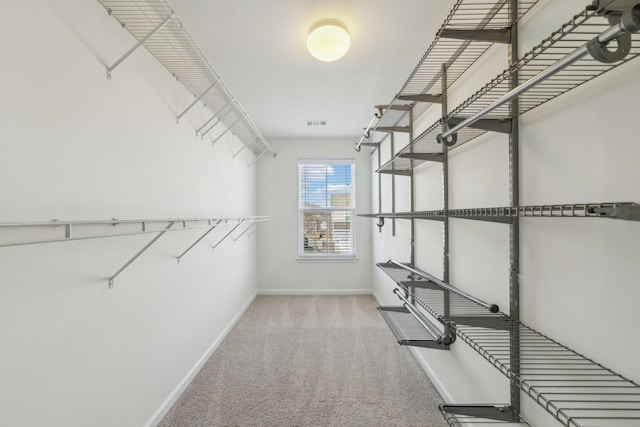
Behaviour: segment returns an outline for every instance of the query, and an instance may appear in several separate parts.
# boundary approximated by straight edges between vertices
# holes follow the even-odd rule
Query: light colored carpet
[[[160,427],[195,426],[421,426],[438,427],[447,425],[436,406],[443,401],[424,372],[406,348],[398,345],[377,310],[372,296],[259,296],[208,361],[161,423]]]

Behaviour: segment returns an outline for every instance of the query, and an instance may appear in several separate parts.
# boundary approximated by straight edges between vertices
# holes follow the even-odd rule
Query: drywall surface
[[[640,382],[637,362],[640,352],[636,329],[640,319],[635,303],[640,297],[637,281],[640,271],[637,242],[640,237],[640,223],[600,218],[524,218],[520,224],[520,315],[525,324],[634,381]],[[637,140],[637,98],[640,93],[640,60],[636,59],[522,116],[520,120],[520,205],[640,201],[640,170],[637,166],[640,150]],[[450,282],[463,290],[486,301],[496,303],[507,313],[509,305],[509,231],[507,225],[450,219]],[[488,134],[450,153],[450,208],[507,206],[509,202],[508,140],[505,136]],[[459,339],[448,352],[420,349],[415,352],[446,399],[456,403],[509,403],[509,387],[507,379]],[[521,53],[535,45],[585,7],[582,1],[559,2],[543,1],[520,25]],[[443,243],[441,222],[416,220],[415,229],[415,262],[418,267],[442,278]],[[438,163],[417,167],[415,172],[415,210],[438,209],[442,207],[441,167]],[[384,226],[382,233],[373,233],[375,263],[397,256],[399,261],[409,261],[407,232],[403,225],[393,238]],[[526,395],[522,395],[522,415],[534,426],[560,425]],[[391,292],[395,284],[382,273],[373,273],[374,291],[385,304],[400,304]],[[470,91],[465,85],[481,86],[474,75],[457,82],[454,90]],[[383,199],[391,200],[391,196],[383,177]],[[371,207],[377,213],[378,205],[376,201]],[[383,154],[390,149],[383,143]]]
[[[3,52],[0,141],[0,222],[26,221],[167,218],[255,215],[255,168],[247,165],[254,159],[248,149],[233,157],[242,146],[230,131],[212,148],[210,141],[196,138],[194,129],[210,115],[198,105],[176,125],[176,115],[194,99],[144,48],[134,53],[113,72],[112,80],[106,79],[106,69],[136,42],[96,1],[71,0],[63,2],[38,0],[6,4],[4,10],[11,17],[0,30],[0,48]],[[206,229],[168,232],[118,277],[110,290],[106,281],[153,238],[154,234],[0,248],[0,424],[10,426],[137,426],[156,423],[196,367],[256,294],[256,235],[248,233],[235,241],[230,237],[213,251],[210,247],[230,229],[226,226],[216,229],[177,264],[176,257],[200,237]],[[3,242],[12,236],[0,230]],[[41,230],[34,230],[30,237],[37,238]]]
[[[257,181],[258,213],[271,215],[273,219],[259,228],[258,251],[260,255],[258,265],[259,289],[260,293],[330,293],[371,292],[371,249],[370,220],[356,217],[356,259],[334,260],[298,259],[298,159],[356,159],[356,213],[367,212],[370,205],[370,173],[369,159],[355,154],[353,140],[318,139],[313,140],[280,140],[270,141],[277,156],[263,156],[258,162]]]

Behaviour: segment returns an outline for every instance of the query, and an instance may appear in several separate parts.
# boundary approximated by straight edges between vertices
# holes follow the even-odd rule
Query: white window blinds
[[[299,256],[304,257],[319,257],[326,256],[351,257],[355,256],[354,222],[355,212],[355,166],[352,161],[344,160],[299,160],[299,167],[299,241]]]

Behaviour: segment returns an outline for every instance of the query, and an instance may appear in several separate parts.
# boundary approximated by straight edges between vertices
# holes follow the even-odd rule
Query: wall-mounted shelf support
[[[237,124],[238,124],[241,119],[241,117],[232,122],[222,133],[221,133],[214,139],[211,140],[212,145],[213,145],[227,133]]]
[[[177,116],[176,120],[177,124],[184,114],[185,114],[195,105],[211,90],[220,82],[220,80],[216,80],[203,92],[198,96],[195,99],[184,111]]]
[[[395,170],[380,170],[379,173],[381,173],[393,175],[412,176],[413,172],[411,169],[399,169]]]
[[[529,425],[515,412],[514,408],[509,405],[489,405],[485,404],[461,405],[444,404],[439,406],[440,410],[450,426],[457,426],[477,423],[482,424],[487,423],[494,424],[494,422],[507,423],[524,423],[521,425]]]
[[[444,162],[444,155],[441,153],[402,153],[397,157],[411,159],[428,161],[437,162]]]
[[[235,105],[232,115],[222,119],[217,112],[213,114],[228,128],[233,120],[240,119],[234,130],[235,136],[253,152],[256,156],[266,151],[273,153],[272,149],[236,99],[204,53],[189,33],[185,25],[178,17],[167,0],[98,0],[114,19],[139,42],[114,64],[107,69],[108,74],[136,49],[143,45],[150,54],[173,75],[196,100],[185,110],[178,115],[178,122],[198,101],[212,113],[222,106],[230,103]],[[201,128],[195,133],[197,135],[205,128]]]
[[[457,39],[462,40],[485,42],[505,44],[509,44],[511,41],[511,33],[510,28],[496,29],[468,30],[445,29],[444,28],[439,32],[439,36],[443,38]]]
[[[107,68],[107,78],[110,79],[112,71],[118,66],[149,39],[159,31],[176,15],[172,12],[165,18],[154,28],[145,36],[141,39],[130,49],[112,65]]]
[[[182,258],[194,247],[216,228],[218,224],[222,223],[222,219],[219,219],[214,225],[209,228],[206,232],[191,245],[182,253],[177,257],[177,263],[179,264]]]
[[[511,119],[480,119],[468,125],[471,128],[506,134],[511,134]],[[458,117],[451,117],[446,119],[446,123],[450,126],[456,126],[466,120],[466,118]]]
[[[409,133],[410,131],[410,127],[408,126],[385,126],[383,127],[378,127],[377,126],[376,131],[383,132],[390,132]]]
[[[210,119],[209,119],[201,126],[196,130],[196,136],[198,136],[202,130],[210,124],[213,120],[217,119],[219,114],[227,108],[234,101],[230,100],[223,107],[216,111]]]
[[[401,95],[397,96],[397,100],[408,101],[418,102],[431,103],[442,103],[443,98],[441,94],[436,95],[430,94],[415,94],[413,95],[410,94],[406,95]]]
[[[243,220],[242,220],[237,224],[226,234],[213,245],[212,248],[214,250],[229,236],[245,221]]]
[[[242,231],[239,235],[232,239],[235,243],[238,240],[245,234],[250,230],[254,228],[256,224],[254,223],[252,223]]]
[[[165,229],[161,231],[148,243],[139,251],[122,266],[119,270],[108,279],[109,288],[113,288],[115,278],[117,277],[130,265],[141,255],[148,249],[161,237],[176,223],[174,222],[170,222]]]
[[[237,104],[233,103],[233,108],[230,109],[220,116],[218,118],[209,128],[200,134],[201,138],[202,139],[220,123],[221,123],[223,119],[237,108],[238,106]],[[226,109],[228,105],[223,108],[224,111],[225,107]]]
[[[409,111],[412,109],[413,105],[409,104],[392,104],[388,105],[376,105],[375,108],[382,111],[386,110],[405,111]]]

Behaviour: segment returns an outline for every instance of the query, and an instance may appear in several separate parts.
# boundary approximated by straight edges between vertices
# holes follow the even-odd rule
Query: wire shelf
[[[443,349],[449,348],[446,345],[437,343],[433,336],[427,332],[427,331],[405,307],[387,306],[377,307],[380,313],[399,344],[403,345]]]
[[[492,80],[450,113],[448,117],[465,118],[481,111],[508,93],[512,87],[512,77],[517,74],[519,82],[527,81],[606,31],[611,27],[609,21],[596,10],[587,9],[576,15],[568,22],[528,52],[511,67]],[[640,35],[634,32],[631,36],[631,49],[625,58],[614,63],[603,63],[587,55],[519,95],[517,111],[511,111],[511,103],[506,103],[485,115],[486,119],[512,119],[605,73],[616,67],[637,57],[640,52]],[[467,143],[464,139],[458,141],[453,147]]]
[[[450,427],[460,427],[480,425],[487,426],[531,426],[527,422],[508,405],[504,404],[498,405],[481,404],[459,405],[443,404],[438,407]]]
[[[453,119],[462,120],[481,112],[486,108],[506,95],[514,86],[512,79],[517,76],[518,82],[527,81],[608,30],[611,26],[607,18],[602,15],[600,10],[585,9],[528,52],[514,64],[492,80],[448,114],[446,119],[439,119],[399,152],[398,156],[386,163],[379,171],[383,172],[398,169],[412,169],[425,162],[420,160],[407,161],[398,157],[407,153],[443,153],[443,146],[435,140],[447,123]],[[630,52],[621,60],[613,63],[603,63],[587,55],[558,72],[518,95],[518,111],[511,111],[511,103],[504,103],[483,116],[483,120],[497,121],[505,123],[637,57],[640,52],[640,35],[632,32]],[[467,127],[459,130],[457,134],[457,141],[449,147],[449,150],[459,147],[488,132],[489,130],[476,127]]]
[[[568,204],[540,205],[509,207],[470,208],[462,209],[436,210],[424,211],[366,214],[362,214],[358,216],[381,218],[412,219],[442,220],[446,217],[507,223],[511,223],[513,218],[517,217],[524,218],[528,217],[545,218],[603,218],[636,221],[640,221],[640,204],[632,202],[618,202],[610,203],[605,203]]]
[[[444,324],[448,324],[455,334],[489,362],[563,425],[569,427],[623,427],[640,425],[640,385],[563,345],[499,311],[492,312],[468,294],[450,289],[443,289],[428,273],[420,272],[409,265],[390,262],[377,264],[403,289],[410,289],[411,297],[432,316]]]
[[[261,222],[271,220],[270,216],[251,216],[247,217],[180,218],[152,219],[139,219],[123,220],[114,218],[109,220],[90,220],[68,221],[58,220],[38,222],[10,222],[0,223],[0,247],[68,241],[123,236],[181,230],[207,228],[226,225]],[[171,224],[171,229],[167,228]]]
[[[231,129],[245,145],[256,155],[272,151],[270,146],[230,91],[206,56],[188,32],[184,25],[175,14],[168,0],[98,0],[117,21],[139,41],[152,34],[143,44],[146,48],[184,87],[207,107],[217,119],[209,122],[211,129],[218,123],[223,123],[227,129]],[[208,128],[204,126],[197,130],[205,133]],[[169,20],[162,27],[162,21]]]
[[[536,402],[565,426],[583,427],[604,426],[616,427],[627,426],[636,426],[640,424],[640,386],[594,361],[564,346],[517,321],[511,321],[510,329],[500,330],[473,326],[457,325],[456,330],[458,336],[531,397]],[[515,353],[519,359],[519,368],[511,369],[514,336],[518,343],[518,349]]]
[[[438,31],[434,40],[389,105],[408,105],[402,97],[426,94],[438,95],[443,93],[441,74],[443,64],[447,64],[447,86],[451,85],[493,45],[493,41],[465,40],[449,38],[446,31],[507,30],[511,25],[511,2],[507,0],[488,1],[484,0],[458,0]],[[385,109],[377,125],[372,128],[373,133],[380,127],[395,126],[410,126],[408,112],[397,112],[392,109]],[[538,0],[519,0],[516,13],[516,23],[536,4]],[[417,117],[429,107],[429,103],[419,102],[415,104],[413,115]]]

